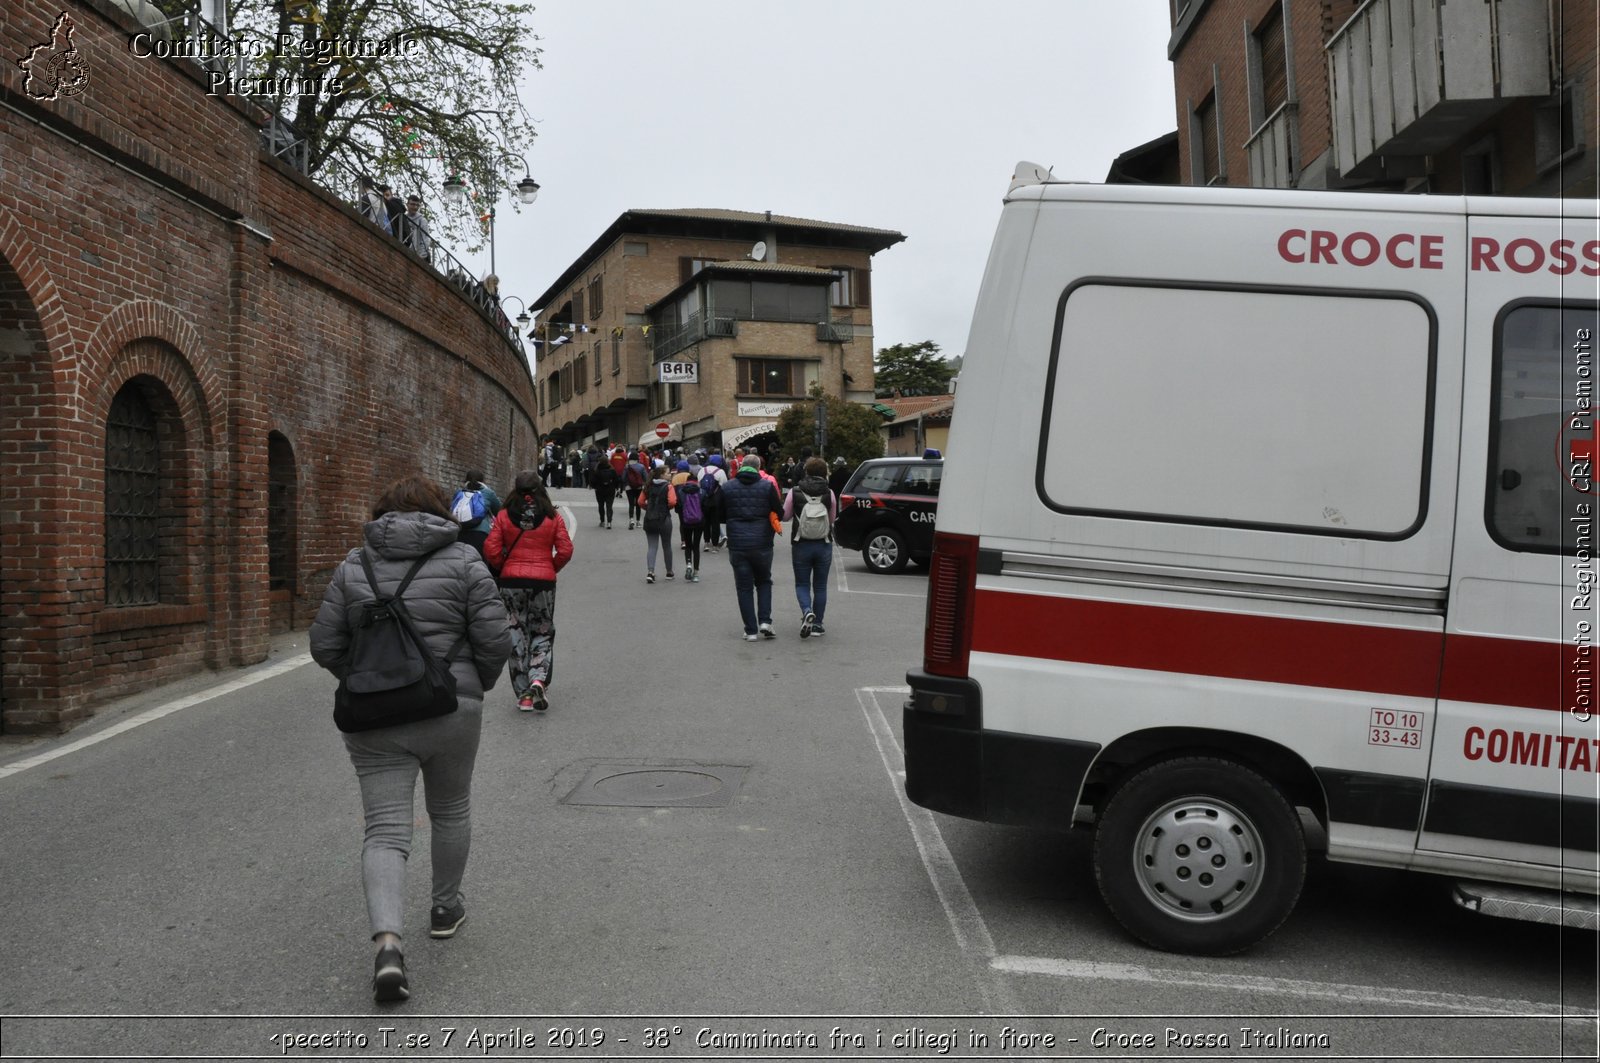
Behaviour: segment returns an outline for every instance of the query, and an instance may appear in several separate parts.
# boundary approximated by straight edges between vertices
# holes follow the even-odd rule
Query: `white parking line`
[[[1064,979],[1142,983],[1150,985],[1190,986],[1249,994],[1266,994],[1301,1000],[1337,1000],[1374,1008],[1395,1007],[1411,1009],[1501,1015],[1593,1018],[1555,1004],[1392,987],[1320,982],[1201,969],[1190,971],[1125,964],[997,954],[995,943],[931,812],[912,804],[904,793],[905,759],[878,701],[878,694],[909,694],[907,686],[858,687],[857,695],[928,874],[961,950],[1001,974],[1045,976]],[[980,985],[987,1005],[1001,1009],[996,1014],[1021,1015],[1012,990],[1002,983],[997,986]]]
[[[906,688],[861,688],[857,695],[903,813],[906,818],[930,880],[944,910],[959,948],[984,970],[995,971],[996,948],[988,929],[930,812],[910,803],[904,792],[904,758],[877,700],[875,690],[902,690]],[[1019,1004],[1003,978],[979,977],[979,989],[989,1013],[1011,1015],[1020,1013]]]
[[[1018,956],[999,956],[992,961],[992,967],[1012,973],[1067,978],[1146,983],[1154,985],[1189,986],[1248,994],[1268,994],[1304,1000],[1325,999],[1379,1007],[1396,1006],[1423,1010],[1502,1015],[1580,1018],[1588,1017],[1557,1005],[1531,1001],[1365,985],[1317,982],[1268,976],[1217,973],[1212,971],[1151,968],[1139,965]]]
[[[843,561],[846,556],[836,545],[832,568],[837,574],[838,590],[845,593],[922,598],[926,593],[886,591],[852,590],[848,584],[847,571]]]
[[[145,711],[94,734],[0,768],[0,780],[50,762],[176,712],[264,681],[311,663],[310,653],[303,653],[271,665],[254,670],[241,677],[206,690]]]

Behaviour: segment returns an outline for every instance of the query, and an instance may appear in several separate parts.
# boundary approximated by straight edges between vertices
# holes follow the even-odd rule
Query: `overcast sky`
[[[502,294],[534,300],[626,209],[708,207],[761,211],[897,230],[907,239],[873,258],[874,348],[933,339],[948,356],[961,353],[1003,194],[1017,160],[1036,161],[1071,179],[1101,181],[1115,155],[1175,128],[1167,6],[1159,0],[1017,0],[1001,5],[953,0],[538,0],[532,24],[542,40],[544,66],[524,79],[523,98],[539,124],[529,164],[542,189],[536,203],[513,215],[503,198],[496,237]],[[472,262],[488,272],[486,251]]]

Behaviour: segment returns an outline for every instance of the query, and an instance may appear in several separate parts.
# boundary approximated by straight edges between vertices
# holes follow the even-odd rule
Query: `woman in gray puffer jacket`
[[[494,685],[512,648],[507,618],[496,584],[474,547],[458,541],[459,525],[450,517],[448,499],[440,487],[427,477],[412,476],[392,484],[373,508],[373,520],[364,526],[364,538],[379,588],[391,595],[418,557],[428,557],[403,595],[409,614],[434,655],[442,661],[465,635],[465,644],[450,666],[457,685],[458,710],[444,716],[342,735],[358,777],[365,816],[363,876],[373,940],[378,944],[373,986],[377,1001],[399,1001],[410,996],[401,946],[405,868],[411,846],[415,779],[420,769],[431,826],[432,889],[431,937],[450,938],[466,917],[460,890],[470,846],[470,787],[480,735],[483,693]],[[317,663],[339,677],[347,669],[353,631],[364,604],[374,600],[357,547],[335,571],[310,633],[310,649]]]

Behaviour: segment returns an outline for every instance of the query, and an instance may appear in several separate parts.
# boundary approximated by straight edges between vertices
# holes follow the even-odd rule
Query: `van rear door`
[[[1594,350],[1597,325],[1594,279],[1600,260],[1583,257],[1584,243],[1596,237],[1594,221],[1562,221],[1555,201],[1547,217],[1473,217],[1469,220],[1461,474],[1440,699],[1419,859],[1426,867],[1428,851],[1532,865],[1498,876],[1540,885],[1575,884],[1555,877],[1557,868],[1588,873],[1588,889],[1595,889],[1597,818],[1596,784],[1600,737],[1593,711]]]

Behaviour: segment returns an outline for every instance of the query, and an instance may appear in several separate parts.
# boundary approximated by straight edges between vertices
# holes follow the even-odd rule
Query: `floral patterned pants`
[[[501,589],[501,595],[510,618],[513,649],[510,660],[510,671],[514,693],[520,698],[529,692],[534,681],[541,681],[547,689],[553,682],[553,657],[555,588],[540,590],[512,587]]]

